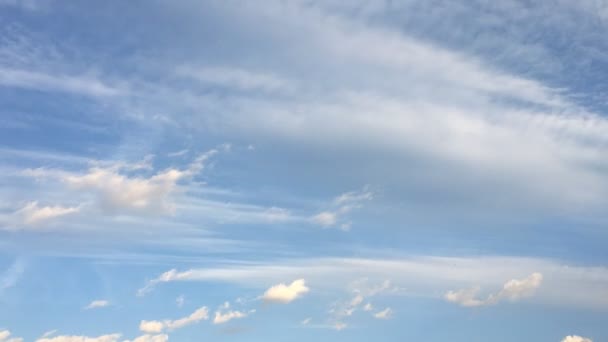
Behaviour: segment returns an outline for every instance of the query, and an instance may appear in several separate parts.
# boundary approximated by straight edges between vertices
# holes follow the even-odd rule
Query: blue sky
[[[604,1],[363,0],[347,1],[120,1],[0,0],[0,299],[0,342],[322,341],[516,341],[595,342],[608,340],[605,318],[608,307],[608,83],[608,4]]]

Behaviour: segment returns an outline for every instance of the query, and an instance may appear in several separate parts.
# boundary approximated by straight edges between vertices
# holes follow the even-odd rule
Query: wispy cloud
[[[235,264],[183,271],[171,270],[150,281],[140,291],[145,293],[160,283],[183,281],[212,281],[232,283],[247,287],[259,288],[270,282],[280,281],[286,277],[305,276],[308,283],[325,290],[341,291],[354,281],[359,280],[363,274],[371,281],[382,284],[384,280],[390,278],[394,284],[390,287],[406,288],[408,291],[388,291],[387,294],[402,296],[420,296],[442,298],[436,293],[444,293],[450,288],[465,286],[473,282],[485,287],[504,286],[499,293],[499,299],[517,299],[538,287],[542,278],[543,289],[532,298],[536,303],[587,308],[608,308],[608,302],[600,289],[606,286],[606,277],[598,275],[608,275],[608,270],[601,267],[568,266],[556,261],[541,259],[510,257],[483,257],[467,258],[445,257],[427,257],[426,256],[396,259],[315,258],[258,263],[245,262],[241,265]],[[517,280],[522,274],[534,274],[528,278]],[[503,279],[515,279],[505,284]]]
[[[2,296],[6,290],[16,285],[22,275],[25,271],[26,265],[25,261],[19,258],[13,262],[9,268],[0,275],[0,296]]]
[[[63,335],[52,337],[48,337],[37,339],[36,342],[80,342],[84,341],[89,342],[117,342],[120,340],[121,334],[109,334],[107,335],[103,335],[95,337],[84,336],[70,335]]]
[[[139,329],[143,332],[150,334],[151,333],[159,333],[166,330],[175,330],[198,322],[209,318],[209,311],[207,307],[201,307],[188,316],[176,320],[150,321],[143,320],[140,322]]]
[[[542,274],[538,273],[533,273],[528,277],[520,280],[516,279],[513,279],[504,284],[503,289],[499,292],[495,294],[491,294],[485,299],[477,299],[476,296],[479,291],[479,288],[473,288],[447,292],[444,296],[445,300],[467,307],[475,307],[496,304],[504,299],[513,301],[530,296],[541,286],[543,278]]]
[[[110,302],[107,300],[95,300],[88,304],[89,305],[85,306],[85,310],[88,310],[93,309],[106,307],[110,305]]]
[[[28,203],[22,208],[15,212],[14,215],[19,218],[23,224],[33,226],[38,225],[46,221],[56,218],[80,212],[80,207],[47,206],[39,206],[37,201],[33,201]]]

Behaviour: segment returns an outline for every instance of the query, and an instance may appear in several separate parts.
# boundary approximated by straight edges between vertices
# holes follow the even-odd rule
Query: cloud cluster
[[[541,285],[543,278],[542,274],[538,273],[534,273],[526,278],[518,280],[519,279],[513,279],[505,283],[502,290],[495,294],[491,294],[485,299],[478,299],[477,295],[480,289],[478,287],[453,291],[448,291],[444,296],[445,300],[467,307],[474,307],[497,304],[500,301],[504,299],[514,301],[532,295]]]

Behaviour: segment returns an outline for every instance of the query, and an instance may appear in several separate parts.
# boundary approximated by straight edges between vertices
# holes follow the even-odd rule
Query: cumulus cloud
[[[504,299],[511,301],[518,300],[525,297],[531,296],[535,291],[541,285],[543,278],[542,274],[538,273],[534,273],[523,279],[513,279],[504,284],[502,290],[495,294],[491,294],[485,299],[478,299],[477,295],[480,290],[479,287],[454,291],[448,291],[444,296],[445,300],[467,307],[475,307],[495,304]]]
[[[266,291],[262,297],[265,302],[289,303],[300,297],[306,293],[309,292],[309,288],[305,284],[305,279],[297,279],[287,286],[283,283],[278,284],[271,287]]]
[[[22,208],[15,212],[15,216],[17,216],[24,225],[37,225],[49,220],[63,216],[79,212],[81,207],[46,206],[39,206],[37,201],[33,201],[28,203]]]
[[[11,332],[8,330],[0,330],[0,342],[23,342],[23,338],[17,337],[9,337],[11,336]]]
[[[373,316],[378,319],[389,319],[391,318],[393,313],[392,309],[387,307],[384,310],[374,313]]]
[[[118,342],[121,336],[122,335],[117,333],[115,334],[102,335],[97,337],[80,336],[74,335],[63,335],[52,337],[46,337],[36,340],[36,342]]]
[[[565,337],[564,337],[561,342],[594,342],[589,338],[587,338],[575,335],[570,335]]]
[[[142,320],[139,327],[142,332],[150,334],[159,333],[165,330],[175,330],[191,324],[197,323],[200,321],[209,319],[209,312],[208,308],[204,306],[198,309],[188,316],[186,317],[175,320],[151,321]]]
[[[47,177],[57,178],[77,190],[88,190],[97,195],[98,201],[102,209],[109,213],[164,214],[173,212],[174,206],[171,200],[171,196],[178,188],[179,182],[190,179],[201,172],[205,166],[205,162],[215,154],[218,150],[211,150],[195,158],[185,169],[169,168],[148,176],[133,173],[133,171],[148,170],[152,169],[151,162],[151,156],[147,156],[143,161],[136,163],[112,162],[93,162],[94,166],[88,169],[87,173],[81,174],[55,170],[39,169],[30,169],[23,171],[24,175],[40,178]],[[75,212],[75,208],[43,208],[42,212],[34,204],[27,210],[38,215],[33,217],[34,220]]]
[[[110,305],[110,302],[107,300],[95,300],[93,301],[84,308],[88,310],[91,309],[92,309],[105,307]]]

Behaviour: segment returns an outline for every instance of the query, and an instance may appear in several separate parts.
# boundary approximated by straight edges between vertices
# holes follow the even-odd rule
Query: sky
[[[608,2],[604,0],[450,0],[414,0],[120,1],[0,0],[0,342],[332,341],[569,342],[608,342],[608,100]]]

